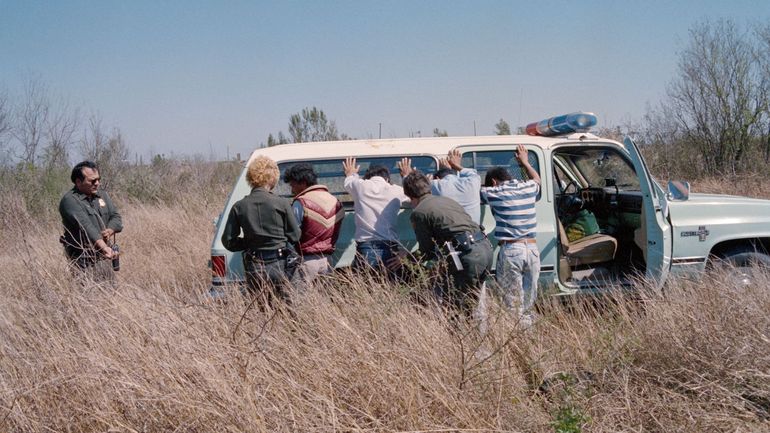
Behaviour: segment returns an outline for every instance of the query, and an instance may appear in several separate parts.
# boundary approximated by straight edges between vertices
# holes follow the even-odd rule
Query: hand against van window
[[[351,157],[347,157],[343,163],[343,167],[346,177],[354,174],[358,174],[360,169],[360,165],[356,165],[356,158]]]
[[[521,144],[519,144],[516,153],[516,158],[521,165],[528,165],[528,153],[524,146]]]
[[[406,157],[403,158],[397,162],[397,167],[399,168],[402,178],[407,176],[413,172],[414,170],[411,165],[411,159]]]
[[[529,179],[539,184],[541,182],[539,174],[532,166],[529,162],[528,157],[528,152],[523,145],[519,144],[516,153],[516,157],[519,163],[526,171]]]
[[[459,171],[463,169],[461,164],[462,158],[460,151],[456,149],[452,149],[454,150],[449,151],[448,155],[446,159],[448,166],[454,170]]]

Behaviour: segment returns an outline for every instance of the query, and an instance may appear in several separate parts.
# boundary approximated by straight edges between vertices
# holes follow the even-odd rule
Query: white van
[[[667,193],[651,177],[635,144],[628,137],[623,143],[582,132],[558,122],[571,116],[588,114],[595,119],[590,113],[572,113],[528,125],[527,133],[553,136],[520,135],[383,139],[289,144],[255,150],[249,161],[261,154],[276,160],[281,173],[297,162],[309,162],[314,166],[320,184],[324,184],[344,204],[346,212],[333,260],[335,268],[350,266],[355,253],[354,222],[351,198],[343,189],[343,160],[349,156],[356,157],[363,173],[371,163],[390,167],[392,183],[400,184],[401,180],[396,163],[403,157],[411,158],[414,167],[426,173],[436,172],[439,159],[455,148],[462,153],[462,166],[477,169],[483,181],[487,170],[498,165],[506,166],[515,178],[526,178],[513,155],[517,146],[522,143],[529,152],[529,160],[542,179],[541,191],[537,199],[537,243],[541,253],[540,287],[553,287],[559,295],[633,284],[634,276],[643,275],[662,284],[669,274],[690,274],[702,272],[712,257],[724,258],[741,266],[754,262],[770,264],[770,201],[689,193],[689,184],[671,182]],[[219,292],[226,286],[244,283],[241,254],[226,251],[220,240],[231,205],[250,193],[243,169],[219,217],[211,249],[212,291]],[[575,206],[594,217],[599,231],[578,239],[564,229]],[[416,242],[409,218],[410,210],[406,208],[400,213],[398,227],[401,244],[414,251]],[[482,206],[482,223],[493,244],[495,223],[488,206]],[[273,193],[291,199],[291,193],[288,185],[280,181]]]

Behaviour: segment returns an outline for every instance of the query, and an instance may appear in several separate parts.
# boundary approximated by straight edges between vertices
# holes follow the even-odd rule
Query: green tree
[[[306,108],[300,113],[295,114],[290,117],[288,131],[294,143],[306,142],[327,141],[340,140],[335,122],[328,120],[324,112],[316,107],[311,108],[313,109]]]
[[[299,113],[294,114],[290,116],[288,127],[288,138],[281,132],[278,133],[277,137],[270,133],[267,140],[267,146],[270,147],[281,144],[307,142],[346,140],[349,137],[345,134],[340,134],[333,120],[329,120],[323,111],[314,106],[311,108],[305,108]]]
[[[499,122],[495,125],[495,134],[498,135],[511,135],[511,131],[510,126],[505,120],[501,118]]]
[[[433,136],[436,137],[448,137],[448,134],[446,130],[439,130],[439,128],[434,128],[433,132]]]
[[[267,141],[267,147],[271,147],[282,144],[286,144],[289,142],[288,141],[282,132],[278,132],[278,138],[276,138],[271,134],[269,134]]]

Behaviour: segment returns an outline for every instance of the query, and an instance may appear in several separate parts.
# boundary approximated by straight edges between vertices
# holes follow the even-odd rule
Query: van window
[[[529,180],[529,176],[519,165],[513,151],[507,150],[505,151],[474,151],[463,153],[462,158],[462,167],[475,168],[481,177],[483,182],[487,171],[491,168],[497,166],[506,166],[514,179],[525,180]],[[540,174],[539,162],[536,154],[532,151],[528,151],[528,159],[533,168]]]
[[[326,160],[283,162],[278,164],[281,175],[281,179],[273,192],[285,198],[292,198],[290,186],[282,181],[284,172],[291,166],[300,162],[308,162],[312,165],[318,177],[318,183],[327,186],[330,192],[338,198],[346,206],[352,205],[352,198],[343,188],[345,176],[342,163],[345,159],[329,159]],[[356,162],[360,167],[359,173],[362,177],[370,165],[383,165],[389,168],[391,175],[391,180],[393,184],[401,185],[402,180],[396,163],[401,160],[402,156],[393,157],[365,157],[357,158]],[[431,156],[406,156],[412,159],[412,166],[426,174],[433,174],[437,168],[437,160]]]
[[[462,153],[462,167],[475,168],[481,177],[482,186],[484,184],[487,171],[493,167],[498,166],[502,166],[507,167],[512,177],[519,180],[530,180],[525,170],[519,166],[518,161],[515,156],[515,151],[509,150],[503,151],[473,151]],[[530,150],[528,153],[528,158],[529,162],[538,174],[542,175],[539,165],[539,161],[535,152]],[[541,192],[538,192],[537,201],[541,196]]]

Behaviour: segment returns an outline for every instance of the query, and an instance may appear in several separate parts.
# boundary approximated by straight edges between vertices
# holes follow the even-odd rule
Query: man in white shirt
[[[404,195],[402,187],[390,183],[390,169],[381,165],[370,166],[362,179],[359,175],[360,166],[356,164],[356,158],[348,157],[343,163],[343,167],[346,177],[344,181],[344,187],[351,195],[354,202],[355,224],[356,228],[355,235],[357,255],[353,263],[353,268],[381,268],[397,252],[400,247],[397,229],[397,220],[399,211],[403,203],[408,203],[409,199]]]

